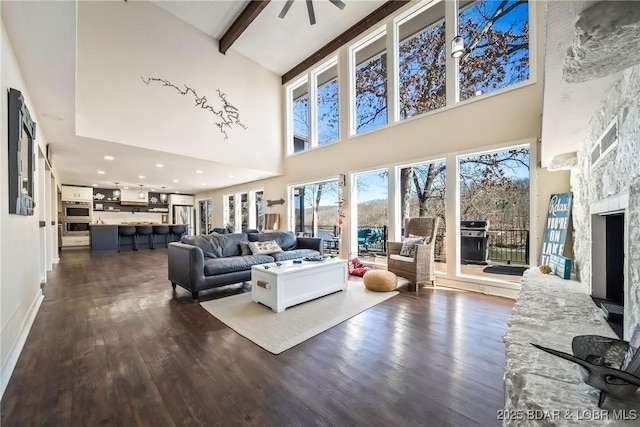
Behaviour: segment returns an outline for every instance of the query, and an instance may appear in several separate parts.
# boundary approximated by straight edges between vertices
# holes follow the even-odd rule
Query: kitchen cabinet
[[[169,197],[169,204],[174,205],[179,205],[194,206],[194,196],[190,195],[174,194],[170,194]]]
[[[81,187],[61,185],[61,201],[82,201],[91,202],[93,199],[93,189],[90,187]]]

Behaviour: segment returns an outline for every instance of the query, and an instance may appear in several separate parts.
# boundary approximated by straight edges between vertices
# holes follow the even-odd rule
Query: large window
[[[516,282],[520,281],[522,272],[529,264],[529,242],[530,218],[529,173],[530,155],[528,146],[520,146],[507,149],[458,157],[459,185],[460,247],[460,274]]]
[[[339,89],[338,66],[337,58],[333,58],[311,71],[305,76],[288,87],[288,104],[290,119],[290,142],[288,153],[296,153],[315,147],[338,141],[340,137],[339,126]]]
[[[224,226],[237,232],[241,232],[243,230],[256,228],[260,230],[264,229],[264,190],[255,190],[253,191],[225,195],[223,204],[224,214]]]
[[[256,227],[259,230],[264,230],[264,209],[265,205],[264,196],[264,191],[255,191],[255,205]]]
[[[443,160],[412,165],[400,168],[398,185],[400,197],[400,225],[404,226],[406,218],[415,217],[439,217],[439,222],[434,251],[437,271],[446,271],[446,213],[445,206],[446,184],[446,164]]]
[[[293,152],[297,152],[305,150],[310,147],[310,130],[309,128],[310,120],[309,95],[307,82],[306,80],[291,89],[292,104],[291,105],[291,112],[293,147]]]
[[[340,139],[339,118],[339,104],[348,105],[349,121],[349,136],[359,134],[386,126],[390,120],[396,122],[448,107],[454,107],[457,103],[529,81],[531,77],[529,19],[530,2],[522,0],[462,0],[458,2],[433,0],[412,3],[389,24],[376,30],[345,48],[349,51],[348,91],[339,91],[338,63],[335,57],[312,70],[288,87],[289,131],[291,137],[288,154],[323,145]],[[464,38],[463,54],[457,59],[451,58],[451,40],[447,40],[445,29]],[[344,94],[349,99],[340,99],[340,93]]]
[[[327,68],[316,74],[316,81],[317,89],[316,93],[317,103],[317,139],[318,145],[322,145],[339,140],[339,114],[338,91],[339,86],[338,82],[337,67],[337,61],[333,61]]]
[[[233,230],[235,230],[236,216],[235,211],[235,195],[225,195],[224,200],[223,215],[224,227]]]
[[[464,40],[466,51],[460,59],[460,99],[464,100],[516,84],[528,80],[529,76],[529,25],[528,2],[515,0],[505,1],[481,0],[461,9],[459,16],[459,31]]]
[[[386,243],[388,235],[388,170],[383,170],[365,172],[354,175],[352,194],[352,201],[356,201],[355,210],[351,212],[354,216],[354,225],[352,235],[356,239],[352,241],[352,255],[357,255],[367,261],[376,262],[386,262]],[[353,250],[357,245],[357,251]]]
[[[446,106],[446,53],[444,11],[444,2],[440,2],[421,8],[398,22],[398,75],[399,103],[399,119],[404,119]]]
[[[386,43],[386,32],[381,32],[363,43],[352,52],[355,67],[354,74],[354,101],[353,117],[355,133],[361,133],[387,124],[387,66]]]

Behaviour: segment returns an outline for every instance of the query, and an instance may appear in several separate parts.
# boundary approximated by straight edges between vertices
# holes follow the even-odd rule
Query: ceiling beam
[[[257,17],[268,4],[269,4],[270,0],[251,0],[236,19],[227,30],[221,38],[219,44],[219,52],[224,54]]]
[[[393,0],[387,2],[358,22],[290,70],[281,76],[283,85],[295,77],[344,45],[393,13],[407,4],[411,0]]]

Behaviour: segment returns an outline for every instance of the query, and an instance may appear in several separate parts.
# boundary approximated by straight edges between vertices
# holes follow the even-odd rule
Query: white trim
[[[489,295],[503,297],[515,300],[520,292],[520,287],[506,287],[501,283],[487,283],[484,281],[474,279],[473,281],[465,281],[464,278],[457,278],[453,279],[446,277],[441,277],[437,276],[436,281],[436,290],[439,286],[481,293]]]
[[[0,370],[0,398],[2,397],[17,363],[22,350],[40,307],[44,298],[41,290],[38,290],[35,298],[30,307],[27,315],[23,322],[18,335],[11,346],[9,353]]]

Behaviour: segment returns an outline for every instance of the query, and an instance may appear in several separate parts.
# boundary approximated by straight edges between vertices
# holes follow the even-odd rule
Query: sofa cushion
[[[239,243],[248,239],[247,235],[243,233],[233,233],[231,234],[211,235],[183,236],[181,239],[181,243],[189,244],[194,246],[198,246],[202,250],[205,257],[211,257],[216,258],[233,256],[237,256],[241,255]]]
[[[222,258],[209,258],[204,260],[204,272],[205,276],[210,276],[239,271],[248,270],[254,265],[264,264],[273,262],[274,259],[270,256],[266,255],[249,255],[245,256],[234,256]]]
[[[296,250],[283,251],[285,252],[271,254],[271,255],[275,261],[281,261],[295,259],[299,259],[303,258],[307,256],[319,256],[320,254],[318,251],[310,249],[294,249]]]
[[[283,251],[288,251],[297,248],[297,242],[295,234],[291,231],[287,232],[280,232],[258,233],[252,233],[248,234],[250,242],[265,241],[274,240]]]
[[[268,241],[258,242],[249,242],[248,244],[251,251],[253,255],[265,255],[279,253],[283,251],[273,239]]]

